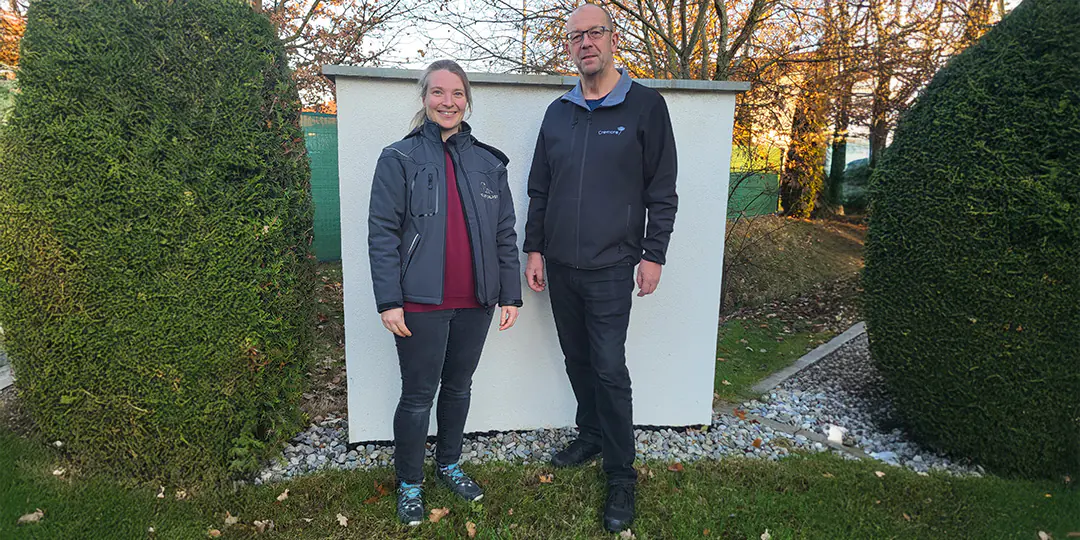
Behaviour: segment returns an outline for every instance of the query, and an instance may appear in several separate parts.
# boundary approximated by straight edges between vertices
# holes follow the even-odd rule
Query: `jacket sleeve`
[[[407,190],[404,168],[401,161],[385,154],[378,159],[375,171],[370,200],[368,225],[369,229],[368,238],[370,266],[375,298],[379,312],[404,306],[400,280],[401,258],[399,250],[406,209]]]
[[[546,155],[546,149],[542,127],[538,136],[528,180],[527,194],[530,198],[523,247],[524,252],[538,252],[542,253],[545,241],[544,234],[544,222],[547,203],[548,191],[551,179],[550,170]]]
[[[502,306],[522,306],[521,275],[515,227],[516,219],[513,199],[507,178],[507,172],[504,167],[500,174],[500,192],[499,196],[500,204],[500,211],[497,234],[497,246],[499,262],[500,297],[498,302]]]
[[[646,234],[642,244],[644,259],[660,264],[666,264],[666,253],[673,228],[678,204],[678,197],[676,192],[677,158],[674,136],[666,103],[661,96],[659,101],[651,110],[647,119],[644,141],[644,188],[643,199],[647,212],[647,223]]]

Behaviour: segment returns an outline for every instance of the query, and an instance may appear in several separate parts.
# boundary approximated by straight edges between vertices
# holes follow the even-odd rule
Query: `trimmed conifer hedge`
[[[268,20],[240,0],[35,0],[30,6],[19,75],[20,94],[0,142],[0,318],[20,393],[42,434],[61,441],[87,465],[131,476],[179,481],[251,474],[276,444],[301,427],[300,396],[313,341],[314,263],[309,254],[312,225],[308,163],[299,126],[299,103],[281,44]]]
[[[872,356],[883,372],[903,420],[916,438],[938,449],[969,458],[1001,474],[1044,477],[1080,471],[1080,169],[1080,1],[1026,0],[984,37],[942,69],[897,127],[894,141],[873,176],[865,275],[866,304]]]

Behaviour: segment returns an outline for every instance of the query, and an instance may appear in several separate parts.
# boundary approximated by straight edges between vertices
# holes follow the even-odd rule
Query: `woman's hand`
[[[502,306],[501,309],[499,330],[502,331],[511,328],[515,323],[518,316],[518,306]]]
[[[380,314],[383,325],[391,332],[397,336],[402,337],[411,337],[412,333],[407,327],[405,323],[403,308],[394,308],[384,311]]]

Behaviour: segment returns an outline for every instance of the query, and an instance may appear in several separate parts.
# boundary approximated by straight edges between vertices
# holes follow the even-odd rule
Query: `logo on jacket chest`
[[[598,135],[603,136],[611,135],[616,136],[620,135],[626,130],[625,126],[618,126],[617,128],[609,130],[598,130]]]
[[[499,197],[498,193],[494,191],[488,186],[486,182],[480,181],[480,196],[486,199],[493,200],[500,198]]]

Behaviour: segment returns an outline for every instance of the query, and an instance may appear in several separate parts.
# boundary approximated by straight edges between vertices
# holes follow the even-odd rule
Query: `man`
[[[634,82],[613,64],[619,40],[609,13],[596,5],[586,4],[573,11],[566,24],[567,51],[579,72],[580,84],[548,106],[536,145],[528,185],[530,201],[523,250],[529,254],[525,274],[529,287],[540,293],[550,284],[551,304],[568,375],[577,401],[578,438],[551,460],[556,467],[579,465],[601,452],[608,485],[603,524],[612,533],[628,528],[633,521],[636,476],[630,376],[625,362],[625,345],[637,265],[638,297],[653,293],[658,285],[677,208],[675,145],[666,104],[659,93]]]

